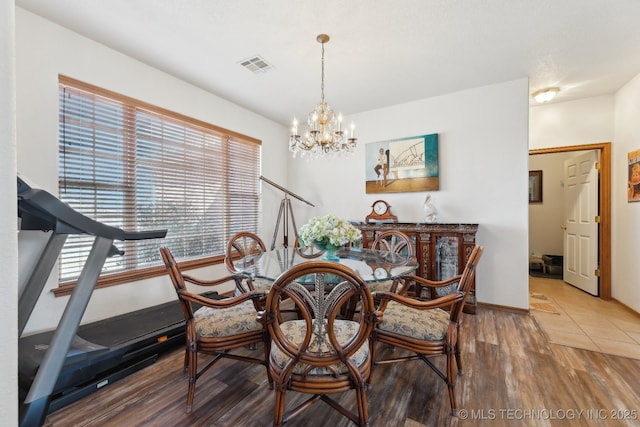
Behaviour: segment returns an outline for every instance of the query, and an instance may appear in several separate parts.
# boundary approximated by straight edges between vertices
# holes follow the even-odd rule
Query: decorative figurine
[[[425,220],[428,223],[433,223],[437,222],[437,213],[436,209],[431,203],[431,195],[427,194],[425,198],[424,204]]]

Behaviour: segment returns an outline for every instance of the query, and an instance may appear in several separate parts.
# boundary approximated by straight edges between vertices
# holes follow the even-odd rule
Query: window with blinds
[[[114,242],[125,255],[108,258],[102,274],[128,272],[162,265],[158,247],[166,244],[178,259],[199,259],[223,254],[230,236],[239,231],[258,232],[260,212],[259,182],[260,170],[260,141],[61,76],[59,86],[59,188],[61,200],[80,212],[100,222],[127,230],[168,229],[167,237],[161,240],[150,240]],[[91,236],[70,235],[62,251],[59,277],[61,282],[74,281],[79,275],[93,243]]]

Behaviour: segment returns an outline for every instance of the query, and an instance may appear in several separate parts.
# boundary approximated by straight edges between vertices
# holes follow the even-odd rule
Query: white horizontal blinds
[[[224,209],[227,205],[226,184],[226,170],[220,168],[220,164],[224,162],[224,144],[221,136],[183,125],[145,111],[137,111],[137,125],[137,189],[138,199],[147,201],[141,207],[149,208],[154,207],[154,213],[147,218],[155,218],[159,225],[170,229],[164,243],[169,247],[177,258],[194,258],[204,255],[213,255],[223,253],[227,242],[224,224],[227,220]]]
[[[203,125],[194,120],[184,120],[144,104],[137,105],[129,99],[111,100],[61,84],[60,180],[61,198],[73,207],[97,220],[129,230],[168,229],[166,239],[116,242],[126,255],[110,259],[105,266],[107,272],[123,271],[160,265],[159,245],[168,245],[178,259],[193,259],[223,254],[227,241],[235,230],[258,232],[260,145],[233,133],[233,137],[216,127]],[[90,248],[91,239],[78,239],[62,257],[61,280],[71,280],[76,278]]]
[[[258,218],[260,218],[260,196],[254,183],[259,182],[260,172],[260,149],[256,150],[255,144],[237,143],[232,140],[228,145],[229,150],[228,163],[229,176],[228,187],[228,214],[231,218],[229,236],[241,231],[258,229]]]
[[[61,200],[85,215],[97,221],[120,228],[124,227],[124,158],[124,129],[131,125],[126,122],[122,104],[67,87],[60,87],[60,127],[59,158],[60,196]],[[90,236],[70,235],[61,253],[60,279],[65,280],[74,279],[78,277],[90,250],[94,239]],[[112,257],[106,261],[103,271],[108,272],[121,271],[124,267],[122,258]],[[116,246],[122,249],[122,242],[116,242]]]

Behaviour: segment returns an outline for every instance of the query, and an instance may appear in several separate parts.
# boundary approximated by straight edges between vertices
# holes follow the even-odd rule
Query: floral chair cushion
[[[434,341],[444,339],[448,329],[450,313],[441,309],[419,310],[408,307],[394,301],[390,301],[385,309],[382,322],[378,325],[378,329],[399,335],[421,340],[429,340]]]
[[[281,328],[284,335],[291,343],[298,344],[302,343],[305,336],[306,328],[306,322],[303,320],[294,320],[281,323]],[[346,320],[336,320],[334,324],[334,328],[337,340],[341,344],[345,343],[357,334],[360,327],[358,322]],[[349,358],[359,367],[363,365],[369,358],[369,348],[368,341],[365,341],[363,345]],[[332,348],[325,333],[321,343],[314,342],[313,338],[307,351],[310,353],[319,353],[322,351],[331,353],[335,353]],[[279,367],[283,368],[290,358],[275,345],[271,345],[271,360],[275,362]],[[333,371],[323,367],[316,367],[305,373],[309,376],[316,375],[331,375]],[[331,366],[339,373],[344,374],[348,373],[348,369],[341,361],[336,364]],[[309,366],[305,364],[299,363],[294,369],[294,374],[302,374],[306,372]]]
[[[238,305],[232,307],[220,309],[215,309],[208,307],[202,307],[194,313],[194,320],[197,334],[199,338],[213,338],[231,336],[261,330],[263,327],[256,317],[257,313],[252,301],[248,300]]]

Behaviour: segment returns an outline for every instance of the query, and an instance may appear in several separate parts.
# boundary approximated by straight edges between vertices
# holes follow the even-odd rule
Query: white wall
[[[16,8],[17,92],[17,170],[35,183],[53,194],[57,194],[58,95],[57,90],[58,74],[62,74],[189,116],[260,139],[263,143],[263,174],[278,182],[286,181],[287,128],[231,103],[67,30],[20,8]],[[95,291],[83,319],[84,323],[127,312],[174,299],[175,294],[168,280],[162,277]],[[24,333],[50,329],[56,325],[69,297],[54,297],[50,291],[56,285],[56,277],[52,277],[47,284]],[[263,185],[263,207],[265,228],[262,232],[263,237],[270,239],[281,195]],[[32,233],[20,233],[20,264],[22,269],[31,264],[43,235],[35,242]],[[222,265],[207,269],[216,275],[221,274],[227,270]],[[12,198],[15,191],[15,173],[11,172]],[[15,208],[11,218],[15,221]]]
[[[615,142],[612,148],[612,239],[613,243],[612,254],[612,296],[640,313],[640,277],[638,273],[640,234],[640,202],[628,203],[626,191],[628,179],[627,158],[628,152],[640,149],[640,74],[619,90],[615,97]]]
[[[544,104],[530,108],[529,129],[529,148],[532,149],[569,146],[613,141],[614,133],[614,113],[613,96],[601,96],[574,101],[549,104]]]
[[[528,246],[527,242],[528,214],[527,184],[528,180],[528,81],[523,79],[362,113],[348,118],[356,123],[359,145],[353,157],[306,162],[300,159],[291,159],[289,163],[289,180],[292,190],[316,204],[316,209],[297,204],[300,225],[311,216],[332,213],[353,220],[363,220],[370,211],[372,202],[380,198],[388,201],[401,222],[424,221],[423,204],[426,193],[365,194],[365,144],[390,139],[433,133],[439,133],[440,190],[431,192],[433,205],[437,208],[440,222],[479,223],[477,242],[486,247],[477,272],[477,297],[479,302],[521,308],[528,307]]]
[[[18,401],[17,362],[17,323],[18,289],[15,285],[18,278],[16,200],[16,137],[15,74],[15,34],[14,1],[0,2],[0,201],[0,241],[3,249],[0,258],[0,272],[2,272],[3,282],[0,286],[0,311],[2,315],[2,326],[0,330],[0,340],[3,348],[0,354],[0,419],[4,425],[11,426],[18,424]]]

